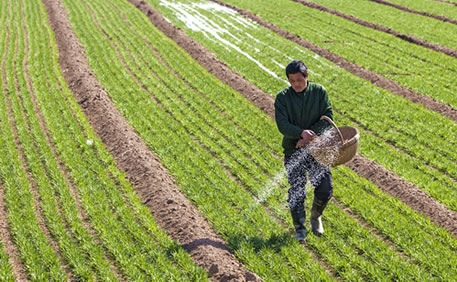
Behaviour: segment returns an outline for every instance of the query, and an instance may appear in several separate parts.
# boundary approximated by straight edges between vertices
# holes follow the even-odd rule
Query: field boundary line
[[[384,0],[368,0],[379,4],[380,4],[392,7],[402,11],[408,12],[410,13],[419,15],[436,19],[441,21],[450,23],[456,25],[457,25],[457,20],[452,19],[444,16],[432,14],[427,12],[423,12],[410,9],[407,7]]]
[[[105,38],[111,42],[111,46],[115,49],[119,59],[124,66],[128,72],[139,86],[148,94],[151,99],[156,104],[160,107],[168,114],[170,118],[175,120],[178,123],[182,123],[174,117],[164,106],[161,102],[156,99],[151,91],[149,91],[146,87],[127,65],[126,65],[124,60],[118,49],[111,41],[105,33]],[[196,137],[193,133],[189,133],[191,139],[198,144],[206,152],[222,167],[224,172],[235,182],[244,188],[246,188],[241,179],[234,175],[232,173],[229,168],[225,165],[221,159]],[[159,60],[166,66],[169,71],[179,79],[183,81],[189,88],[191,88],[200,95],[204,95],[195,89],[182,77],[178,74],[165,62],[156,49],[153,48],[141,35],[137,34],[154,53],[158,60]],[[168,89],[172,91],[166,83],[160,79],[156,73],[148,66],[148,68],[151,72],[151,74],[155,76],[157,80],[161,80]],[[118,11],[126,24],[131,28],[132,32],[137,32],[130,25],[121,11]],[[186,102],[180,97],[177,98],[184,104],[182,105],[191,106]],[[270,215],[274,213],[267,207],[263,205],[264,208]],[[134,61],[135,61],[133,57],[130,52],[126,50],[127,55]],[[222,138],[227,142],[231,144],[236,147],[236,146],[226,139],[226,137],[221,134]],[[194,248],[195,244],[188,244],[190,245],[185,247]],[[252,195],[252,192],[245,189],[246,192]],[[137,68],[138,67],[137,63],[133,62]],[[223,151],[227,154],[230,155],[228,151]],[[199,128],[200,132],[203,129]],[[114,7],[116,10],[118,8]],[[122,42],[121,44],[125,46]]]
[[[237,273],[244,279],[249,280],[257,279],[256,275],[246,270],[229,250],[225,243],[196,208],[192,204],[179,190],[175,181],[161,163],[116,108],[103,87],[96,79],[88,64],[82,45],[72,29],[65,9],[62,2],[58,0],[43,0],[49,17],[50,25],[56,36],[56,40],[59,51],[59,62],[64,75],[65,79],[96,133],[107,147],[108,151],[112,154],[118,167],[124,171],[144,204],[148,207],[160,227],[168,232],[169,236],[183,246],[189,246],[203,240],[205,242],[188,251],[195,263],[202,266],[207,272],[213,274],[212,279],[231,277]],[[192,231],[181,227],[184,222],[192,222]],[[224,266],[212,260],[213,256],[220,260],[225,260]],[[179,208],[175,207],[179,202]],[[199,234],[195,234],[196,229]]]
[[[395,31],[392,29],[382,25],[372,23],[358,18],[351,15],[346,14],[339,11],[328,8],[322,5],[304,0],[291,0],[301,4],[310,8],[325,12],[342,18],[363,26],[370,28],[393,35],[403,40],[435,51],[443,53],[449,56],[457,58],[457,50],[438,44],[427,41],[419,38],[413,35],[406,34]]]
[[[375,162],[357,154],[353,160],[345,165],[353,171],[378,186],[381,190],[398,199],[420,214],[430,217],[431,221],[447,230],[457,238],[457,212],[453,212],[430,196],[413,184],[408,182],[392,172],[387,170]],[[164,19],[162,15],[149,5],[142,1],[138,0],[128,0],[143,12],[150,19],[153,24],[185,50],[197,61],[210,72],[222,81],[236,90],[252,103],[261,109],[272,118],[274,118],[274,98],[248,82],[239,74],[230,69],[213,54],[199,43],[187,36],[183,30],[179,29]],[[241,14],[271,29],[274,26],[266,22],[246,11],[238,9],[217,0],[210,0],[235,10]],[[280,35],[292,41],[297,40],[297,37],[287,32],[282,31]],[[457,120],[457,110],[454,110],[455,116],[454,120]]]
[[[456,122],[457,122],[457,109],[454,108],[446,104],[439,102],[432,98],[418,93],[403,86],[392,80],[349,61],[340,56],[335,54],[324,48],[316,45],[303,39],[264,20],[259,16],[253,14],[252,12],[240,9],[219,0],[209,0],[223,6],[227,7],[236,11],[245,17],[267,28],[279,35],[321,56],[334,63],[338,66],[355,75],[370,82],[379,87],[387,90],[392,93],[402,97],[416,104],[419,104],[430,110],[438,113]]]

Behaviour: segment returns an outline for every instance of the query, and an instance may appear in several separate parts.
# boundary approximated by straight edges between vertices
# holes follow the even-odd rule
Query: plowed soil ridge
[[[200,44],[189,37],[180,29],[174,26],[169,22],[163,18],[163,16],[148,4],[140,0],[128,0],[143,12],[150,20],[153,24],[185,50],[204,67],[222,81],[236,90],[272,118],[274,118],[274,99],[247,81],[239,74],[230,69],[213,54]],[[441,226],[457,237],[457,213],[450,210],[427,194],[416,186],[406,181],[397,175],[387,170],[375,162],[357,154],[354,159],[346,165],[353,170],[353,171],[377,185],[380,189],[397,198],[421,214],[430,217],[431,221]],[[252,19],[267,27],[272,29],[274,26],[253,15],[249,12],[238,9],[224,3],[213,1],[233,9],[244,15],[248,15]],[[283,33],[283,36],[293,41],[299,41],[299,38],[292,35]],[[386,87],[395,89],[397,85],[389,85],[385,79]],[[357,65],[351,66],[355,69]],[[453,120],[457,120],[456,115]],[[326,51],[329,56],[330,52]],[[417,97],[421,97],[417,93]]]
[[[114,157],[119,168],[126,172],[137,193],[148,207],[162,229],[166,230],[172,238],[182,244],[189,253],[194,261],[208,272],[212,280],[227,280],[250,281],[261,280],[256,275],[248,271],[240,264],[220,237],[216,234],[207,221],[178,189],[176,184],[165,168],[161,165],[160,161],[149,149],[144,142],[140,139],[115,107],[104,89],[96,79],[88,64],[84,54],[84,50],[72,29],[65,9],[59,0],[43,0],[48,14],[51,27],[55,34],[59,52],[59,62],[65,78],[70,88],[73,92],[95,131]]]
[[[447,1],[443,0],[434,0],[434,1],[442,3],[451,5],[456,6],[457,6],[457,3]]]
[[[367,27],[393,35],[401,39],[420,46],[457,58],[457,50],[438,44],[434,43],[418,38],[415,36],[398,32],[390,28],[385,26],[372,23],[355,17],[335,10],[330,9],[324,6],[320,5],[316,3],[303,0],[292,0],[298,3],[302,4],[308,7],[329,13],[336,16],[340,17],[358,24]]]
[[[389,6],[393,7],[402,11],[408,12],[414,14],[416,14],[432,18],[437,19],[444,22],[448,22],[457,25],[457,20],[452,19],[444,16],[432,14],[427,12],[423,12],[414,10],[408,8],[397,4],[382,0],[370,0],[370,1]]]

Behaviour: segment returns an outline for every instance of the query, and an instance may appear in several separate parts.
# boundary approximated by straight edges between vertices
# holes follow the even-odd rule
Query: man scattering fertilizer
[[[321,219],[322,214],[332,196],[333,188],[330,168],[319,163],[312,157],[306,146],[315,138],[331,127],[327,121],[319,119],[324,115],[332,119],[333,114],[331,104],[327,92],[323,86],[308,81],[308,69],[304,62],[298,60],[294,60],[287,65],[285,70],[290,86],[278,93],[275,100],[275,119],[279,130],[283,135],[282,145],[284,149],[284,163],[287,173],[290,186],[288,193],[288,202],[296,233],[295,238],[301,243],[305,242],[307,232],[304,224],[306,220],[305,212],[306,184],[308,175],[311,184],[314,188],[314,198],[311,210],[310,220],[313,234],[320,237],[324,231]]]

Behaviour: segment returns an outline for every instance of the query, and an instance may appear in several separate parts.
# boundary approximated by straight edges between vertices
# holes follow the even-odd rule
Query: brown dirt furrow
[[[405,260],[411,262],[415,260],[403,253],[391,240],[381,233],[368,223],[357,215],[352,212],[349,208],[334,198],[332,198],[333,203],[341,210],[344,212],[353,219],[359,223],[364,228],[369,230],[371,234],[388,245],[390,249],[394,251],[401,257]]]
[[[457,3],[447,1],[443,0],[432,0],[434,1],[442,3],[451,5],[456,6],[457,6]]]
[[[241,93],[245,96],[250,96],[249,100],[255,105],[266,113],[271,117],[274,118],[274,108],[269,107],[274,101],[273,97],[267,95],[244,79],[241,75],[232,71],[212,53],[198,43],[189,38],[183,31],[175,27],[164,19],[162,15],[145,2],[140,0],[129,0],[129,2],[133,4],[145,14],[146,14],[153,24],[185,50],[196,60],[203,66],[220,80],[229,85],[237,91]]]
[[[372,160],[367,159],[357,154],[354,159],[346,164],[346,165],[359,175],[368,179],[384,191],[392,196],[397,198],[418,212],[430,218],[431,221],[446,229],[457,238],[457,212],[449,210],[449,209],[415,186],[393,173],[387,170]]]
[[[367,27],[393,35],[399,38],[414,44],[416,44],[429,49],[446,54],[446,55],[457,58],[457,50],[438,44],[434,43],[418,38],[414,35],[404,34],[396,31],[390,28],[385,26],[372,23],[341,12],[331,9],[319,4],[312,2],[304,0],[292,0],[298,3],[302,4],[308,7],[329,13],[353,22],[363,26]]]
[[[122,12],[118,10],[119,13],[128,26],[130,27],[131,31],[141,37],[144,42],[154,53],[156,57],[168,70],[171,73],[178,79],[182,82],[195,93],[205,99],[213,106],[218,109],[221,110],[218,106],[213,103],[210,99],[207,99],[204,93],[202,93],[196,89],[188,82],[171,68],[160,55],[158,51],[151,46],[148,41],[139,34],[137,32],[128,22]],[[226,142],[236,147],[235,144],[231,143],[223,132],[215,128],[213,128]],[[142,83],[129,71],[129,73],[133,76],[138,84],[147,92],[148,92],[152,99],[154,99],[153,93],[146,89]],[[190,104],[180,97],[179,96],[179,101],[186,105],[187,108],[192,108],[192,105]],[[210,123],[200,116],[202,115],[197,112],[194,113],[201,117],[203,122],[212,127]],[[155,74],[155,71],[148,66],[151,75],[152,73],[157,79],[161,79]],[[238,127],[233,121],[228,118],[225,119],[233,125],[233,126]],[[247,157],[250,161],[255,163],[257,161],[248,156]],[[230,152],[224,149],[223,149],[226,154],[230,156]],[[134,61],[136,60],[131,55],[130,57]],[[168,85],[166,87],[172,91]],[[215,159],[218,158],[212,154]],[[225,116],[225,112],[221,114]],[[265,169],[263,173],[267,173]],[[245,152],[239,151],[243,154]],[[232,175],[231,172],[227,174]],[[219,160],[217,161],[222,164]],[[128,51],[126,52],[130,55]],[[156,100],[155,102],[159,104]],[[206,148],[205,150],[209,152]],[[142,58],[144,62],[144,58]],[[203,146],[202,144],[199,145]],[[221,166],[225,167],[224,165]],[[236,182],[240,183],[239,181]]]
[[[114,157],[119,168],[126,172],[137,193],[148,207],[162,229],[167,230],[170,237],[182,244],[190,254],[193,260],[208,272],[212,280],[218,281],[222,280],[259,281],[260,277],[248,271],[240,264],[220,237],[212,228],[208,222],[179,190],[174,180],[156,157],[128,124],[109,98],[107,93],[96,79],[88,64],[83,48],[73,31],[63,4],[58,0],[43,0],[49,17],[50,24],[56,36],[56,40],[59,50],[59,61],[68,85],[75,95],[95,131]]]
[[[128,0],[148,16],[152,23],[189,53],[197,61],[209,71],[225,83],[231,86],[255,105],[262,109],[270,117],[274,118],[274,102],[273,98],[245,80],[240,74],[236,73],[230,69],[213,54],[200,44],[186,35],[184,31],[174,26],[169,22],[163,18],[164,17],[148,4],[140,0]],[[432,198],[416,186],[408,182],[376,163],[358,154],[347,166],[360,175],[366,178],[377,185],[380,189],[399,199],[421,214],[429,217],[432,221],[446,229],[457,237],[457,213],[450,210]],[[253,20],[277,32],[280,30],[249,12],[238,9],[215,0],[211,1],[224,5],[233,9]],[[281,30],[281,35],[293,41],[298,41],[299,38]],[[326,55],[331,55],[327,50]],[[396,88],[395,85],[389,87]],[[457,114],[454,119],[457,120]]]
[[[405,11],[414,14],[416,14],[432,18],[437,19],[444,22],[448,22],[457,25],[457,20],[452,19],[444,16],[432,14],[427,12],[423,12],[410,9],[404,6],[399,5],[388,1],[380,0],[370,0],[370,1],[378,3],[384,5],[393,7],[402,11]]]

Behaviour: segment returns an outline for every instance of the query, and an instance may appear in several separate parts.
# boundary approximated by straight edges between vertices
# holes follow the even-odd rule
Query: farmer
[[[308,69],[304,62],[297,60],[292,60],[285,69],[290,86],[278,93],[275,100],[275,119],[279,130],[283,135],[282,145],[284,149],[284,163],[287,173],[290,186],[288,193],[288,202],[296,233],[295,237],[300,243],[304,243],[307,233],[304,223],[306,222],[305,209],[306,192],[305,187],[308,175],[311,184],[314,188],[314,198],[311,210],[310,220],[313,234],[320,237],[324,231],[321,220],[321,215],[332,195],[333,188],[330,168],[320,164],[312,157],[306,147],[314,139],[332,126],[326,121],[319,118],[324,115],[332,118],[332,107],[326,89],[321,85],[308,81]]]

